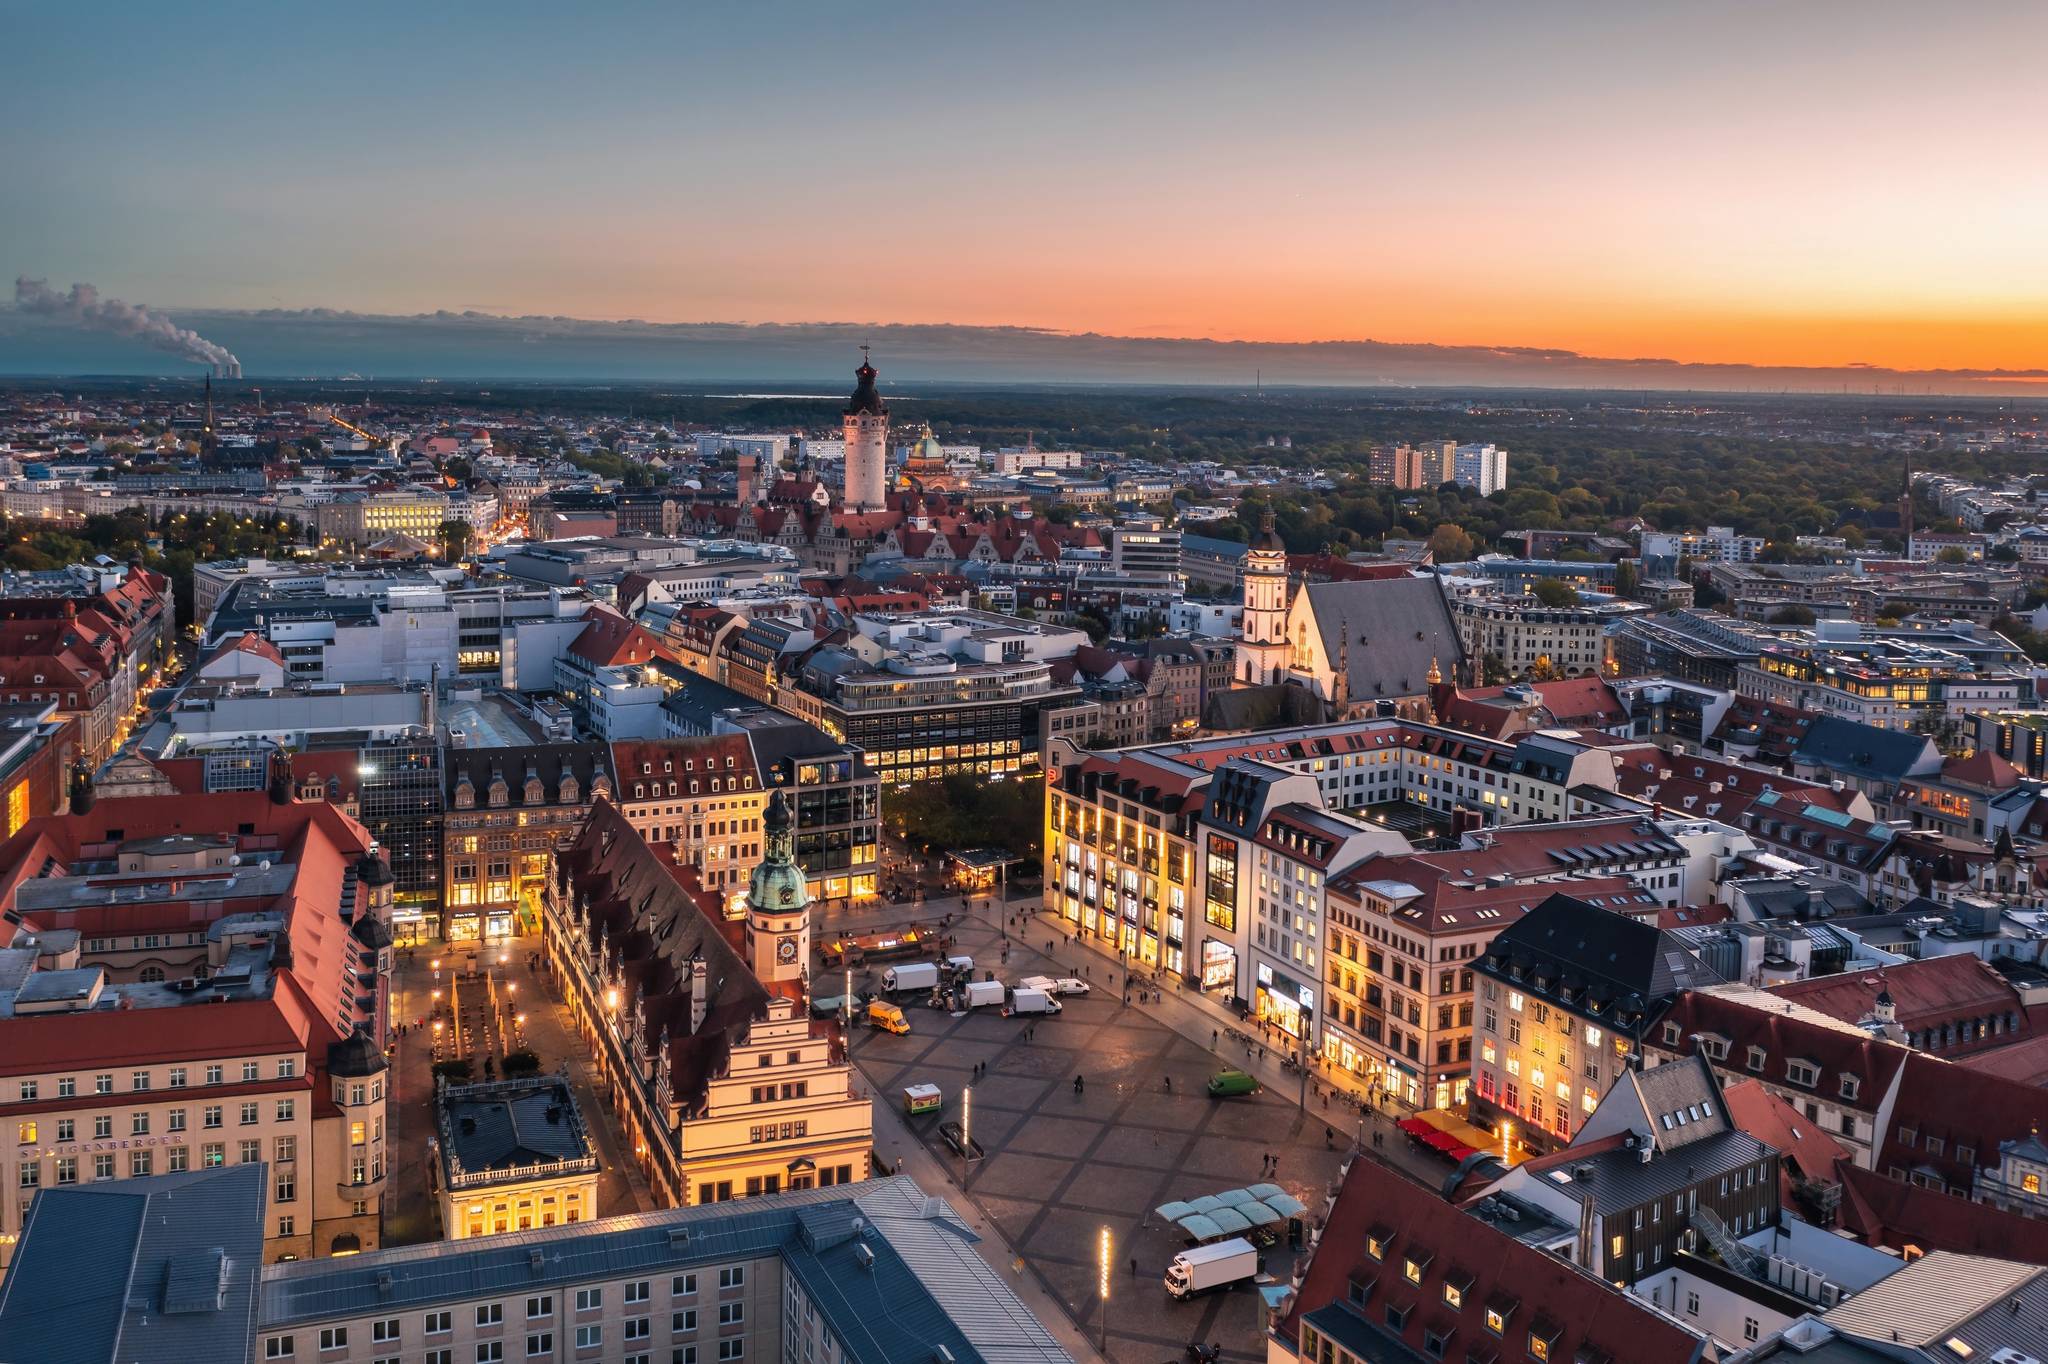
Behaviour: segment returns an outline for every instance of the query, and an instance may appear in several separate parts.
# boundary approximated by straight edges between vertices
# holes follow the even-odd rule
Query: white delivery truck
[[[1258,1256],[1255,1247],[1248,1241],[1240,1237],[1188,1249],[1176,1255],[1164,1274],[1164,1285],[1169,1295],[1178,1300],[1197,1294],[1227,1287],[1255,1276],[1258,1271]]]
[[[886,969],[883,975],[883,990],[892,993],[915,990],[929,990],[937,987],[939,980],[939,969],[936,963],[923,962],[897,965]]]
[[[1003,1003],[1006,992],[1004,985],[997,981],[968,982],[961,991],[961,1003],[968,1010],[993,1004],[998,1005]]]
[[[1033,1014],[1051,1014],[1061,1012],[1062,1005],[1043,990],[1020,985],[1011,993],[1011,1012],[1018,1015]]]
[[[1048,995],[1058,994],[1057,981],[1053,978],[1041,975],[1031,975],[1019,980],[1015,988],[1020,991],[1029,990],[1040,991]]]
[[[975,964],[974,958],[970,955],[954,955],[946,958],[945,965],[949,972],[959,975],[965,975],[970,973],[974,970]]]

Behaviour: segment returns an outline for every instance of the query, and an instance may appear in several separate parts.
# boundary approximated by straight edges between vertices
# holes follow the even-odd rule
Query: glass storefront
[[[1219,990],[1235,995],[1237,981],[1237,956],[1233,947],[1226,943],[1215,939],[1206,939],[1202,945],[1201,987],[1205,990]]]

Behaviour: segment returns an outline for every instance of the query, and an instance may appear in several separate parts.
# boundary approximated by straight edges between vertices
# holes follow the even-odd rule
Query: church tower
[[[852,513],[884,509],[886,454],[888,446],[888,410],[875,387],[876,371],[868,360],[868,347],[863,345],[863,364],[856,370],[857,386],[843,412],[844,464],[844,508]]]
[[[1258,685],[1281,680],[1288,664],[1289,648],[1286,631],[1289,589],[1285,544],[1278,535],[1273,514],[1269,509],[1262,518],[1260,533],[1252,540],[1243,568],[1243,610],[1237,656],[1237,680],[1243,684]]]
[[[763,984],[805,980],[810,955],[811,933],[807,884],[802,870],[794,864],[792,818],[787,795],[780,788],[773,793],[763,817],[764,857],[752,874],[747,900],[747,953],[750,966]]]

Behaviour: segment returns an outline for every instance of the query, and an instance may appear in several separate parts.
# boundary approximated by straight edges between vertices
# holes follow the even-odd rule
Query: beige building
[[[704,888],[697,872],[639,834],[610,802],[599,802],[584,832],[558,860],[545,903],[546,957],[609,1090],[614,1112],[650,1186],[663,1204],[682,1205],[861,1181],[870,1176],[871,1100],[856,1088],[836,1023],[811,1021],[805,1007],[811,941],[808,888],[792,857],[794,838],[788,801],[778,790],[761,821],[764,855],[741,898]]]
[[[597,1215],[598,1155],[565,1077],[539,1076],[440,1088],[435,1097],[435,1157],[430,1167],[445,1238],[452,1240],[530,1230],[591,1219]]]
[[[32,821],[10,846],[16,853],[0,871],[0,995],[0,1138],[10,1191],[0,1202],[0,1267],[11,1254],[31,1198],[40,1189],[242,1164],[267,1165],[264,1254],[270,1261],[352,1252],[377,1246],[387,1167],[383,978],[390,969],[391,879],[362,828],[327,804],[282,803],[258,793],[98,801],[87,812]]]
[[[1489,656],[1497,659],[1510,679],[1564,677],[1602,673],[1608,661],[1606,626],[1638,609],[1585,606],[1549,607],[1532,597],[1506,599],[1493,597],[1460,597],[1451,601],[1452,612],[1468,655],[1481,667]]]

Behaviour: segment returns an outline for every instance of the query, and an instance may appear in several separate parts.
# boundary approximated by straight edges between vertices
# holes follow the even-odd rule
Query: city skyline
[[[90,62],[31,62],[0,96],[0,114],[21,128],[0,223],[12,271],[181,311],[308,309],[407,315],[447,311],[660,322],[941,324],[1264,343],[1353,341],[1560,350],[1691,364],[2025,370],[2048,366],[2047,283],[2030,233],[2048,188],[2015,173],[2048,93],[1984,59],[2048,37],[2039,12],[2004,5],[1924,32],[1907,6],[1644,14],[1594,5],[1532,13],[1302,7],[1246,25],[1236,10],[1145,7],[960,13],[930,8],[697,15],[618,10],[574,26],[541,9],[326,16],[220,4],[197,14],[127,6],[112,24],[38,6],[15,16],[25,52],[91,51]]]

